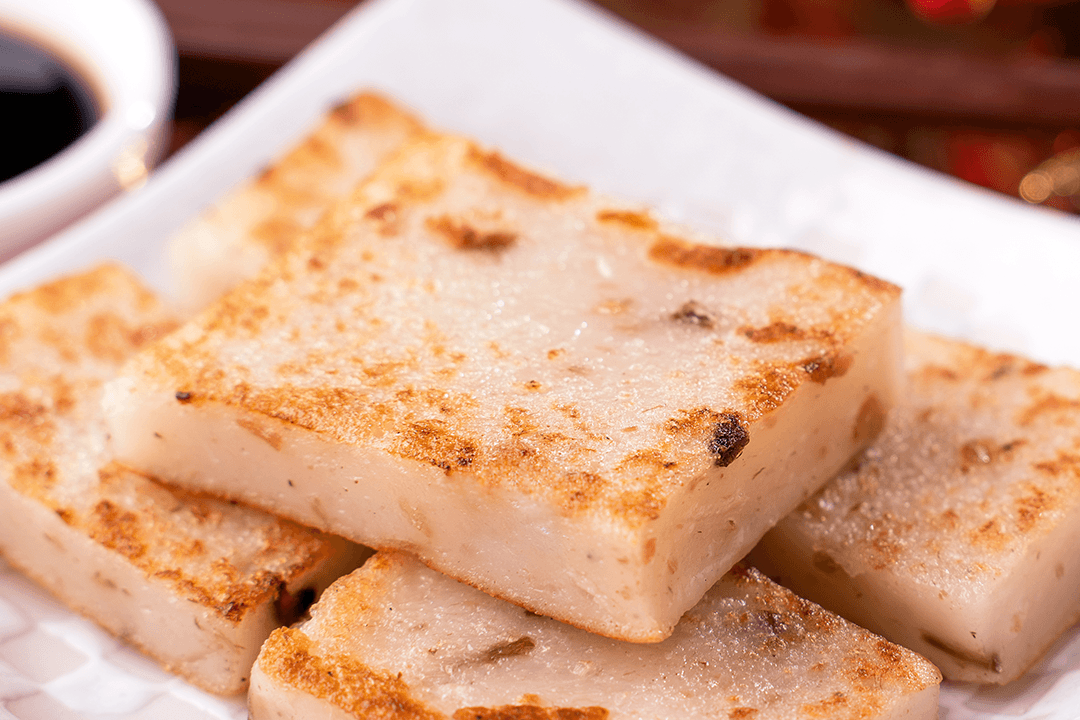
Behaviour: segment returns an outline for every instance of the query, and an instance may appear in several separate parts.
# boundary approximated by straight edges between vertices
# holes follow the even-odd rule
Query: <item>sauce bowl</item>
[[[88,131],[64,149],[30,169],[0,183],[0,260],[6,259],[64,227],[118,193],[139,187],[165,149],[176,84],[176,54],[168,29],[158,9],[148,0],[97,0],[91,3],[80,0],[0,0],[0,32],[44,51],[82,81],[96,103],[98,119]],[[28,138],[5,138],[4,143],[28,142]]]

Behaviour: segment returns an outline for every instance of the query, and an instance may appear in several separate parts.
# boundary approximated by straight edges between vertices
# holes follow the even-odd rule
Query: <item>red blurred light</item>
[[[995,0],[907,0],[907,4],[914,14],[926,21],[937,24],[958,24],[974,22],[983,18],[988,14],[995,4]]]

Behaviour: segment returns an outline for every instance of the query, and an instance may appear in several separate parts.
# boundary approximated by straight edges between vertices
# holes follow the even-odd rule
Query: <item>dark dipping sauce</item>
[[[46,49],[23,37],[16,36],[0,27],[0,125],[4,130],[0,143],[0,182],[10,179],[34,167],[65,149],[88,131],[99,119],[100,111],[88,81]]]

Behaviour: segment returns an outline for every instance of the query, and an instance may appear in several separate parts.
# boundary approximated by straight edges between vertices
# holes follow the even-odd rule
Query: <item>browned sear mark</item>
[[[595,706],[583,708],[560,708],[544,707],[536,705],[508,705],[493,708],[477,707],[461,708],[454,712],[452,720],[607,720],[609,713],[607,709]]]
[[[569,186],[534,173],[515,164],[496,152],[487,152],[475,147],[470,147],[469,157],[472,161],[504,182],[530,195],[551,200],[564,200],[583,193],[582,187]]]
[[[719,467],[727,467],[738,458],[750,440],[749,433],[738,415],[731,412],[721,412],[708,443],[709,452],[714,456],[714,464]]]
[[[755,419],[764,415],[781,406],[802,381],[804,375],[801,369],[786,363],[775,363],[761,362],[756,364],[755,372],[739,378],[735,381],[735,386],[741,393],[748,409],[748,416]]]
[[[1080,478],[1080,455],[1060,451],[1055,459],[1033,463],[1032,465],[1035,469],[1052,477],[1059,478],[1071,475],[1076,478]]]
[[[958,381],[960,376],[956,371],[951,368],[939,365],[928,364],[912,374],[919,382],[927,384],[938,382],[943,382],[950,383]]]
[[[1008,546],[1012,538],[1007,532],[1003,531],[997,518],[991,518],[977,528],[968,533],[968,539],[973,545],[985,548],[995,552],[1000,552]]]
[[[80,306],[87,298],[106,291],[116,281],[116,268],[104,268],[105,272],[89,272],[67,277],[47,283],[26,294],[38,308],[50,314],[59,315]],[[149,297],[148,291],[140,290],[144,297]]]
[[[714,315],[697,302],[690,300],[685,303],[675,312],[670,316],[675,321],[697,326],[706,329],[711,329],[715,326]]]
[[[84,346],[96,357],[116,363],[123,361],[137,349],[172,330],[175,324],[167,322],[157,323],[131,324],[119,314],[112,312],[101,312],[88,319]]]
[[[387,720],[440,720],[446,716],[431,709],[413,697],[411,690],[399,675],[373,669],[345,655],[320,656],[315,654],[313,642],[300,631],[292,628],[278,628],[267,640],[258,661],[260,668],[270,677],[283,684],[325,700],[355,716],[378,717]]]
[[[850,368],[853,362],[853,356],[849,354],[842,354],[838,355],[831,353],[803,361],[801,367],[809,376],[812,381],[821,384],[834,377],[842,377]]]
[[[728,711],[728,720],[746,720],[754,717],[759,713],[758,709],[744,706],[736,707]]]
[[[58,469],[52,459],[45,457],[35,457],[27,461],[12,466],[9,472],[9,483],[14,490],[30,497],[45,498],[55,485],[58,473]]]
[[[886,418],[886,410],[883,404],[875,394],[871,394],[862,403],[852,430],[852,441],[859,445],[867,443],[878,436],[885,426]]]
[[[852,276],[858,281],[865,285],[865,287],[874,292],[885,293],[900,293],[900,288],[896,285],[873,275],[857,270],[851,270]]]
[[[594,473],[579,471],[571,471],[564,474],[560,487],[563,507],[568,510],[586,507],[590,504],[600,495],[606,484],[602,477]]]
[[[1020,426],[1028,426],[1041,416],[1046,415],[1052,415],[1066,411],[1074,411],[1080,407],[1080,400],[1060,396],[1052,393],[1048,393],[1038,398],[1030,405],[1018,414],[1017,421]]]
[[[673,237],[662,237],[649,248],[649,257],[654,261],[682,268],[698,270],[717,275],[738,271],[750,265],[762,255],[762,251],[750,248],[732,247],[716,247],[690,243]]]
[[[107,548],[114,550],[129,559],[136,559],[144,555],[147,549],[145,544],[140,538],[140,531],[138,518],[134,513],[124,510],[108,500],[100,500],[93,509],[93,523],[89,529],[92,537]]]
[[[867,547],[870,565],[875,570],[882,570],[895,564],[903,550],[903,545],[895,538],[888,525],[875,532],[874,536],[869,538]]]
[[[656,551],[656,538],[651,538],[643,545],[642,559],[644,564],[648,564],[654,558]]]
[[[617,210],[599,210],[596,215],[597,221],[601,223],[608,223],[617,224],[634,229],[646,231],[651,231],[657,229],[658,225],[656,221],[647,213],[641,212]]]
[[[843,707],[847,706],[849,702],[848,697],[843,691],[835,691],[829,697],[813,703],[808,703],[801,706],[800,711],[806,716],[813,718],[831,718],[839,715]]]
[[[1057,505],[1057,497],[1032,484],[1028,484],[1025,488],[1025,492],[1014,499],[1017,528],[1020,533],[1028,533],[1037,525],[1043,516],[1053,511]]]
[[[385,202],[371,208],[365,212],[364,217],[378,224],[378,229],[379,234],[387,237],[394,235],[398,230],[400,215],[398,205],[392,202]]]
[[[354,98],[339,103],[332,108],[329,114],[332,119],[346,125],[359,124],[364,116],[364,109],[360,98]]]
[[[280,451],[282,446],[283,440],[282,436],[278,433],[270,429],[265,427],[254,421],[246,418],[240,418],[236,420],[237,425],[246,430],[267,443],[275,450]]]
[[[402,430],[394,448],[398,453],[405,457],[426,462],[441,468],[449,473],[456,469],[466,468],[473,464],[479,454],[476,444],[447,430],[444,422],[436,420],[423,420],[409,423]]]
[[[371,208],[365,212],[365,217],[371,219],[382,221],[393,220],[396,216],[398,211],[397,204],[390,202],[385,202]]]
[[[737,331],[752,342],[757,343],[771,343],[785,341],[802,340],[808,337],[807,331],[795,325],[781,321],[775,321],[767,325],[760,327],[743,326]]]
[[[272,216],[254,226],[251,233],[254,238],[260,241],[269,251],[273,255],[282,255],[295,245],[296,238],[303,230],[302,226],[290,218]]]
[[[485,232],[474,227],[465,222],[445,216],[428,218],[427,223],[428,228],[438,233],[448,240],[455,249],[468,250],[480,250],[497,251],[504,250],[513,244],[517,237],[515,233],[504,231]]]
[[[1049,370],[1048,366],[1008,354],[1000,354],[994,355],[987,354],[979,359],[989,367],[983,376],[989,381],[995,381],[1018,373],[1025,376],[1031,376],[1040,374]]]
[[[42,404],[33,400],[21,391],[0,393],[0,421],[15,422],[20,424],[33,425],[50,421],[47,408]]]
[[[972,440],[963,444],[959,449],[960,461],[960,468],[962,472],[967,473],[974,467],[980,465],[989,465],[993,460],[993,453],[994,447],[992,443],[984,440]]]
[[[380,95],[369,92],[362,92],[336,105],[330,112],[330,119],[344,125],[363,125],[373,127],[391,124],[407,125],[410,131],[417,132],[422,128],[419,121],[405,113]]]

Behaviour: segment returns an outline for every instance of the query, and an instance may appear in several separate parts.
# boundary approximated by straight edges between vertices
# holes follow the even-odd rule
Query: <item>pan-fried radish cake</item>
[[[100,403],[102,385],[136,349],[171,330],[177,324],[156,298],[119,267],[105,266],[15,296],[0,304],[0,551],[14,565],[75,609],[201,687],[219,693],[243,692],[257,651],[272,629],[295,618],[314,594],[363,560],[358,547],[250,509],[166,488],[111,461]]]
[[[378,554],[361,569],[334,584],[313,609],[311,619],[298,627],[274,631],[255,664],[248,702],[252,720],[388,718],[393,720],[558,719],[598,720],[728,718],[775,720],[798,718],[930,720],[937,717],[939,671],[922,658],[840,618],[774,584],[753,570],[739,565],[720,580],[684,617],[668,640],[653,645],[630,644],[593,635],[500,601],[433,571],[404,554]]]
[[[183,303],[191,308],[201,308],[241,281],[258,273],[268,260],[286,251],[300,232],[312,226],[333,201],[346,196],[358,182],[371,173],[381,161],[411,137],[423,132],[422,124],[410,114],[379,95],[364,91],[332,110],[309,136],[256,178],[236,188],[179,231],[170,242],[169,255]]]
[[[135,358],[109,388],[107,402],[117,453],[128,464],[187,487],[245,501],[375,547],[406,549],[436,569],[506,600],[610,637],[651,643],[667,637],[678,620],[775,522],[805,499],[875,436],[895,395],[900,366],[899,289],[880,280],[799,252],[710,246],[672,233],[649,216],[595,198],[586,191],[538,175],[460,138],[428,136],[402,150],[324,219],[298,249]]]
[[[1080,373],[1069,369],[1052,369],[1015,356],[990,352],[967,344],[911,331],[906,337],[908,388],[881,436],[854,467],[837,478],[769,533],[756,553],[783,582],[805,596],[930,658],[949,679],[1002,683],[1018,678],[1080,615],[1080,379]]]

